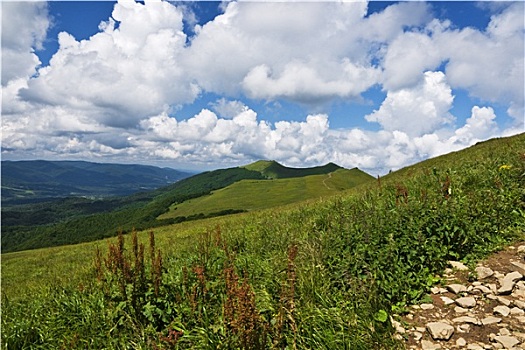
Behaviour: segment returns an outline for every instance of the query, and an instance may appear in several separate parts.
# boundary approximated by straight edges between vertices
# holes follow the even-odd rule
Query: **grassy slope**
[[[306,200],[335,194],[340,191],[362,184],[374,178],[358,169],[345,169],[339,168],[332,173],[321,175],[313,175],[289,178],[281,178],[274,180],[243,180],[221,189],[215,191],[209,195],[189,200],[172,206],[169,212],[160,216],[160,219],[174,218],[180,216],[189,216],[202,213],[209,214],[231,209],[251,211],[285,205]]]
[[[234,333],[224,318],[228,291],[224,284],[225,269],[232,264],[238,275],[243,276],[254,294],[260,324],[283,325],[278,329],[268,326],[269,348],[291,347],[325,349],[392,349],[397,346],[391,337],[392,329],[384,316],[410,302],[419,300],[445,266],[448,259],[474,260],[515,239],[523,239],[525,224],[525,134],[510,138],[493,140],[463,151],[424,162],[390,174],[372,185],[362,185],[346,194],[280,210],[275,209],[157,228],[157,244],[165,258],[162,292],[159,298],[145,297],[141,312],[152,316],[150,325],[135,323],[129,300],[105,298],[91,268],[96,245],[100,246],[105,254],[105,242],[6,254],[2,255],[2,339],[4,348],[16,348],[25,341],[51,348],[62,345],[68,348],[85,348],[89,342],[95,348],[124,348],[130,345],[146,348],[169,345],[160,338],[171,329],[184,330],[184,335],[178,342],[179,348],[239,348],[239,333]],[[407,202],[395,194],[403,187],[408,193]],[[443,189],[448,182],[452,194],[447,200]],[[282,324],[279,318],[283,309],[288,313]],[[146,241],[146,233],[140,233],[140,241]],[[293,247],[297,248],[297,257],[290,253]],[[221,235],[214,233],[219,224]],[[292,295],[289,281],[294,281]]]
[[[333,163],[329,163],[323,166],[312,167],[308,168],[292,168],[284,166],[274,161],[269,161],[261,160],[243,167],[246,169],[259,172],[269,179],[279,179],[299,177],[314,175],[321,175],[330,173],[342,168]]]

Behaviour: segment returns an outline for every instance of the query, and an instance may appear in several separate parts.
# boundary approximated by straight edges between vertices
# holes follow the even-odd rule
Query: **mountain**
[[[246,169],[259,172],[267,178],[270,179],[280,179],[302,177],[313,175],[321,175],[331,173],[343,168],[333,163],[329,163],[323,166],[304,168],[292,168],[284,166],[275,161],[261,160],[243,167]]]
[[[8,348],[23,348],[38,343],[41,348],[55,348],[57,343],[67,348],[113,348],[130,344],[145,348],[176,347],[182,349],[225,348],[257,348],[344,349],[402,349],[405,345],[395,332],[396,321],[407,321],[401,316],[418,304],[436,301],[430,290],[449,283],[444,274],[451,261],[460,261],[472,269],[460,272],[462,281],[482,279],[473,269],[480,260],[508,245],[525,240],[525,134],[480,143],[470,148],[415,164],[330,198],[221,218],[167,226],[100,242],[2,254],[2,317],[2,342]],[[155,192],[154,199],[138,208],[128,220],[157,214],[177,193],[190,195],[210,188],[212,179],[224,186],[204,197],[261,182],[271,187],[300,178],[265,180],[261,170],[251,168],[224,169],[197,175]],[[57,244],[57,238],[79,239],[66,236],[80,230],[68,221],[70,231],[32,232],[36,241]],[[92,238],[92,226],[104,221],[101,215],[80,219],[86,237]],[[316,176],[331,187],[341,170],[332,173],[310,176],[308,181],[316,182]],[[117,213],[124,213],[130,208],[111,213],[106,219],[114,225],[122,222]],[[497,256],[489,256],[505,272],[507,268]],[[480,299],[481,306],[489,311],[498,303],[487,304]],[[255,196],[253,190],[244,197]],[[155,220],[161,225],[169,221]]]
[[[2,205],[18,204],[36,202],[57,198],[86,196],[93,197],[124,196],[140,191],[147,191],[173,183],[192,175],[192,174],[169,168],[161,168],[153,166],[97,163],[78,161],[53,161],[36,160],[32,161],[2,161]]]
[[[159,219],[165,219],[201,215],[207,215],[227,211],[247,211],[265,209],[289,204],[338,193],[374,179],[373,177],[356,168],[352,169],[345,169],[331,163],[325,166],[312,168],[287,168],[275,162],[265,168],[258,167],[261,163],[257,162],[257,167],[248,164],[244,169],[255,169],[268,178],[262,179],[242,180],[212,192],[208,195],[189,200],[179,204],[174,204],[170,207],[170,211],[160,216]]]
[[[209,171],[189,177],[162,188],[129,196],[103,199],[78,198],[2,209],[2,251],[20,250],[89,241],[115,235],[118,230],[129,231],[133,229],[145,229],[185,221],[271,207],[287,204],[336,193],[373,179],[371,176],[357,169],[348,170],[331,163],[321,167],[307,168],[291,168],[285,167],[276,162],[257,162],[247,166]],[[185,210],[178,210],[178,206],[184,206]]]

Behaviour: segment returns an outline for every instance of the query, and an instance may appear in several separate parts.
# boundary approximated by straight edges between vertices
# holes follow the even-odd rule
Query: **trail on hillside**
[[[327,180],[331,179],[332,175],[332,173],[328,173],[328,177],[323,180],[322,182],[325,187],[329,190],[331,190],[333,189],[329,187],[326,183]]]
[[[393,321],[399,338],[404,340],[407,349],[440,350],[463,348],[470,349],[525,349],[525,271],[525,241],[520,244],[511,246],[481,262],[472,270],[458,262],[450,262],[452,267],[445,271],[443,285],[432,287],[430,297],[432,302],[411,306],[409,313]]]

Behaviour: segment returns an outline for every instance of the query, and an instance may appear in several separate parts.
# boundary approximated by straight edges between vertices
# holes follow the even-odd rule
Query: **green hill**
[[[116,349],[133,348],[156,349],[403,349],[403,344],[396,340],[390,318],[408,311],[410,304],[430,301],[429,288],[440,281],[448,260],[459,260],[474,267],[477,260],[513,242],[525,239],[525,134],[480,143],[470,148],[413,165],[331,197],[243,214],[182,223],[155,228],[155,234],[146,231],[98,242],[2,254],[1,342],[5,349],[57,348],[78,349]],[[238,169],[202,175],[200,182],[219,176],[224,183],[241,174]],[[244,169],[255,176],[261,172]]]
[[[51,199],[71,197],[80,197],[85,196],[95,198],[129,195],[136,192],[156,189],[178,181],[193,174],[188,173],[169,168],[162,168],[151,166],[127,164],[96,163],[80,161],[55,161],[34,160],[30,161],[2,161],[1,165],[2,173],[2,206],[47,201]]]
[[[278,165],[271,167],[279,172],[272,171],[276,180],[242,180],[226,187],[217,190],[208,195],[185,201],[170,207],[170,211],[160,216],[159,219],[164,219],[197,215],[202,214],[207,215],[228,210],[233,211],[246,211],[257,210],[281,206],[314,198],[333,195],[339,192],[356,186],[374,179],[374,178],[358,169],[344,169],[334,165],[303,170],[283,167],[273,162]],[[299,174],[308,174],[320,171],[324,175],[304,175],[299,178]],[[267,168],[259,170],[267,176]],[[246,169],[254,170],[257,168],[250,165]]]
[[[206,172],[186,178],[168,186],[152,191],[140,193],[125,197],[114,197],[106,199],[68,198],[42,203],[2,208],[2,251],[6,252],[84,242],[116,235],[119,230],[126,232],[136,229],[146,229],[179,222],[264,208],[291,203],[332,193],[352,187],[372,178],[357,169],[348,171],[333,164],[311,168],[287,168],[273,161],[264,167],[256,166],[239,167]],[[211,193],[243,180],[255,180],[261,182],[247,187],[234,187],[223,192]],[[267,178],[270,173],[275,177],[292,180],[287,182],[287,190],[276,190],[279,186],[283,188],[283,184],[273,183]],[[322,174],[319,179],[298,180],[313,174]],[[243,202],[234,201],[238,197],[248,197],[251,201]],[[180,206],[187,208],[183,210],[169,210]],[[332,171],[337,171],[333,179],[328,176]]]
[[[259,172],[269,179],[279,179],[301,177],[313,175],[321,175],[330,173],[342,168],[333,163],[329,163],[323,166],[304,168],[294,168],[286,167],[274,161],[261,160],[243,167],[246,169]]]

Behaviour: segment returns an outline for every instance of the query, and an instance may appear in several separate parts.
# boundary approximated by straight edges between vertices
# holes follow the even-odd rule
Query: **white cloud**
[[[243,102],[236,100],[233,101],[222,98],[211,104],[212,109],[222,118],[231,118],[236,115],[244,111],[248,108]]]
[[[2,86],[6,86],[8,82],[19,78],[26,79],[36,73],[36,67],[41,63],[34,51],[42,48],[42,44],[45,39],[50,22],[48,18],[48,10],[46,2],[2,2],[0,5],[1,10],[2,28]]]
[[[380,123],[383,129],[389,131],[401,131],[411,136],[419,136],[433,131],[450,122],[452,118],[448,110],[452,107],[453,98],[452,92],[446,81],[445,75],[441,72],[431,72],[429,71],[424,73],[424,80],[414,87],[402,89],[395,91],[389,91],[386,98],[379,109],[370,114],[365,117],[368,121],[374,121]]]
[[[184,23],[195,24],[194,14],[185,6],[177,7],[166,2],[147,1],[143,4],[121,0],[114,8],[113,16],[100,24],[100,32],[85,40],[78,40],[68,33],[60,33],[58,39],[60,46],[47,67],[36,69],[39,63],[34,51],[42,44],[49,24],[47,8],[40,3],[2,3],[2,30],[7,39],[2,42],[2,139],[4,155],[49,158],[66,157],[144,162],[169,161],[176,165],[222,167],[228,164],[243,164],[260,158],[275,159],[289,166],[313,166],[332,161],[347,167],[357,166],[375,175],[427,158],[465,147],[485,138],[523,131],[523,3],[513,3],[495,14],[486,30],[457,29],[448,21],[431,20],[430,5],[418,2],[398,3],[366,18],[366,2],[311,2],[307,3],[271,2],[232,2],[224,5],[225,12],[203,26],[195,26],[195,35],[188,39],[183,31]],[[334,100],[353,101],[375,84],[379,84],[387,94],[380,107],[365,119],[380,124],[380,131],[369,131],[358,128],[331,130],[328,114],[310,114],[301,121],[268,121],[260,118],[246,98],[320,104]],[[484,106],[474,106],[465,124],[457,128],[452,124],[453,89],[463,89],[481,100]],[[177,120],[171,113],[180,105],[192,102],[202,92],[223,94],[218,100],[187,120]],[[505,107],[516,122],[505,130],[498,125],[492,103]],[[23,28],[14,23],[27,23]]]
[[[76,109],[90,110],[90,118],[110,126],[134,126],[136,122],[148,115],[158,113],[174,104],[190,102],[198,95],[199,89],[185,73],[179,62],[179,56],[184,49],[186,37],[182,30],[182,13],[175,7],[166,2],[148,1],[144,4],[126,1],[121,1],[115,5],[111,18],[100,26],[103,31],[94,35],[87,40],[78,41],[68,33],[63,32],[58,35],[59,49],[50,61],[50,65],[39,70],[39,76],[29,81],[28,88],[20,90],[20,95],[27,100],[32,100],[51,105],[67,105]],[[115,29],[115,20],[119,22],[119,26]]]

